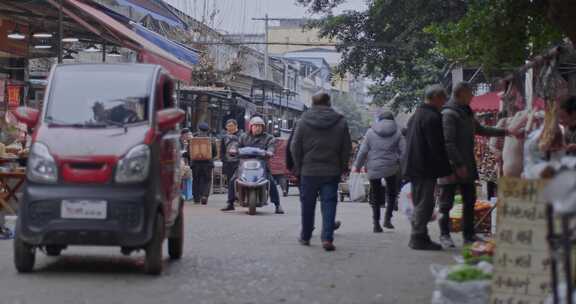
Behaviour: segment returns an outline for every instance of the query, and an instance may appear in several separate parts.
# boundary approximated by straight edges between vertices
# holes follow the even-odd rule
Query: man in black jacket
[[[463,199],[463,216],[462,220],[464,243],[473,243],[477,238],[474,231],[474,207],[476,200],[476,189],[475,182],[479,178],[474,149],[475,143],[475,135],[490,137],[503,137],[508,134],[507,130],[482,126],[477,120],[470,106],[473,96],[472,86],[466,82],[460,82],[454,86],[452,100],[444,106],[442,111],[443,121],[443,129],[447,154],[451,165],[454,170],[454,175],[440,179],[441,191],[439,206],[441,215],[439,222],[441,233],[440,242],[445,247],[451,248],[456,247],[450,236],[450,226],[449,213],[453,206],[456,190],[459,189]]]
[[[259,148],[266,151],[269,156],[273,156],[275,152],[275,137],[265,132],[265,122],[260,116],[255,116],[250,121],[250,128],[248,133],[245,133],[240,136],[239,141],[238,148],[249,147]],[[267,167],[268,180],[270,183],[270,200],[275,206],[275,214],[284,214],[284,211],[281,206],[277,185]],[[229,182],[228,191],[227,207],[221,210],[224,211],[230,211],[234,210],[234,202],[236,198],[234,183],[235,183],[235,177]]]
[[[231,182],[239,164],[238,152],[239,144],[241,133],[238,128],[238,122],[234,119],[229,119],[226,123],[226,129],[227,133],[223,137],[221,141],[221,158],[223,165],[222,169],[224,174],[227,178],[227,182],[231,184]],[[233,204],[230,204],[221,211],[229,211],[234,210]]]
[[[197,160],[191,159],[190,166],[192,170],[193,180],[192,179],[194,201],[196,204],[201,203],[202,205],[206,205],[210,196],[213,170],[214,166],[213,161],[217,154],[216,145],[210,133],[210,128],[208,124],[203,122],[198,125],[198,132],[194,133],[193,137],[209,138],[210,140],[212,157],[210,160]]]
[[[311,109],[303,115],[294,132],[290,148],[294,164],[295,174],[300,177],[300,182],[302,217],[302,228],[300,239],[302,245],[309,245],[314,227],[315,208],[318,195],[320,195],[323,221],[321,238],[323,247],[327,252],[335,250],[333,243],[333,235],[335,224],[338,185],[342,174],[348,170],[348,163],[351,151],[351,140],[347,123],[344,117],[332,109],[329,95],[323,93],[313,97],[313,104]]]
[[[425,94],[425,102],[418,107],[408,124],[406,139],[407,146],[402,164],[403,168],[403,175],[411,182],[414,207],[414,213],[412,219],[412,232],[409,247],[416,250],[442,250],[441,246],[431,240],[428,233],[427,224],[431,219],[435,205],[434,196],[437,178],[449,175],[451,171],[447,155],[445,149],[441,115],[440,110],[446,102],[447,94],[443,87],[439,85],[434,85],[427,88]]]

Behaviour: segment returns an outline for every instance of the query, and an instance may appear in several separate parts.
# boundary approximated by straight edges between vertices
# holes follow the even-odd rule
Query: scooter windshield
[[[266,156],[266,151],[262,149],[253,147],[244,147],[239,149],[239,156],[244,158],[253,157],[257,158],[258,157],[262,157]]]

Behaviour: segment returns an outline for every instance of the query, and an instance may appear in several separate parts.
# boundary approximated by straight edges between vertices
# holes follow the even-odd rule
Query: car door
[[[176,128],[162,134],[160,149],[160,167],[161,189],[162,192],[164,213],[168,224],[172,224],[178,215],[178,210],[180,203],[180,191],[181,179],[180,164],[181,158],[180,149],[180,137]],[[157,96],[156,111],[164,109],[171,108],[175,106],[173,98],[173,82],[167,75],[162,74],[159,83],[159,91]]]

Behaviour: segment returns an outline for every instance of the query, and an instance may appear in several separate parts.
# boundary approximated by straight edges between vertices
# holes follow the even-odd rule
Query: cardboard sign
[[[546,214],[546,204],[537,200],[538,194],[545,185],[545,181],[539,180],[524,180],[512,178],[502,178],[499,183],[496,242],[496,250],[494,258],[494,271],[492,283],[492,291],[491,304],[543,304],[551,291],[550,280],[550,262],[548,244],[546,238],[547,231]]]

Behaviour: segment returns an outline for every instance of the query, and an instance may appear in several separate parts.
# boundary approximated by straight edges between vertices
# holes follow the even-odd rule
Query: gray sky
[[[304,8],[295,4],[295,0],[164,0],[199,20],[201,20],[204,13],[204,3],[207,2],[207,18],[209,25],[217,29],[232,33],[246,33],[263,32],[263,21],[252,21],[252,18],[264,17],[266,13],[272,18],[290,18],[311,17]],[[366,7],[365,0],[347,0],[336,12],[344,10],[364,10]],[[216,10],[217,12],[213,22],[210,22],[210,14]]]

